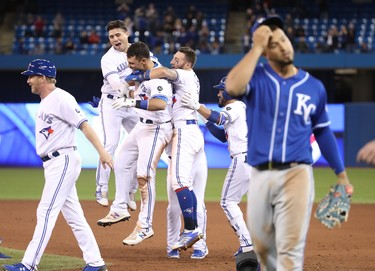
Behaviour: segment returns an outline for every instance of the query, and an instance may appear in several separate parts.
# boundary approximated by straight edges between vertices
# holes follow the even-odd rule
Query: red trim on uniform
[[[187,187],[183,187],[181,188],[177,188],[179,189],[175,190],[175,192],[179,192],[184,190],[189,188]]]

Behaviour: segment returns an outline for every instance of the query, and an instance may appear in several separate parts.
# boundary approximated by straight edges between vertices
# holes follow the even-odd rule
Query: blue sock
[[[193,217],[195,228],[199,227],[198,226],[197,213],[197,199],[195,194],[193,190],[190,191],[193,199]]]
[[[194,230],[195,229],[194,216],[194,205],[193,207],[194,202],[192,194],[188,188],[187,187],[183,187],[183,188],[176,190],[176,192],[182,212],[184,221],[184,229],[190,230]]]

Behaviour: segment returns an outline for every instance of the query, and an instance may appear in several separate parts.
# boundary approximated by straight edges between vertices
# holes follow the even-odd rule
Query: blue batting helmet
[[[226,77],[223,77],[220,82],[219,84],[213,86],[213,88],[220,89],[218,90],[223,90],[223,93],[222,94],[224,99],[229,101],[233,99],[233,97],[231,97],[225,89],[225,85]]]
[[[29,63],[28,67],[26,71],[21,72],[22,75],[28,75],[26,76],[34,75],[47,76],[45,77],[55,78],[56,76],[56,68],[50,61],[43,59],[35,59]]]

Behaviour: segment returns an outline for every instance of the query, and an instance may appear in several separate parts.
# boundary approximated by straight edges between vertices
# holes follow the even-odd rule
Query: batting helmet
[[[34,75],[47,76],[45,77],[55,78],[56,76],[56,69],[54,65],[49,61],[44,59],[35,59],[29,63],[28,67],[26,71],[21,72],[22,75],[28,75],[26,76]]]
[[[218,85],[215,85],[212,87],[220,90],[223,90],[223,93],[222,94],[224,99],[228,101],[233,99],[233,97],[231,97],[225,89],[225,85],[226,77],[223,77]]]

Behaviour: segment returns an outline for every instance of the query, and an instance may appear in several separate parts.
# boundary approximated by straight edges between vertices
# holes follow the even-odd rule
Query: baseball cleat
[[[128,206],[131,212],[132,211],[136,211],[137,207],[135,199],[135,193],[132,192],[130,193],[129,194],[130,201],[128,202]]]
[[[167,252],[167,258],[172,259],[178,259],[180,258],[179,251],[177,250],[169,250],[171,251]]]
[[[97,221],[97,225],[105,227],[106,226],[110,226],[113,224],[120,222],[129,220],[131,216],[127,210],[122,214],[120,214],[111,211],[107,216]]]
[[[96,267],[88,265],[86,265],[83,269],[83,271],[108,271],[105,265]]]
[[[96,200],[98,204],[104,207],[107,207],[109,205],[108,196],[108,192],[103,192],[97,191],[96,194]]]
[[[181,233],[180,238],[180,239],[176,244],[172,246],[172,249],[181,250],[185,250],[191,247],[192,246],[203,237],[203,233],[199,230],[199,228],[194,229],[196,230],[186,230],[186,229]]]
[[[208,255],[208,251],[207,249],[205,250],[197,250],[195,249],[192,254],[191,257],[191,259],[203,259]]]
[[[253,250],[253,246],[251,245],[247,246],[240,246],[240,247],[236,252],[235,254],[234,252],[234,257],[235,257],[240,254],[242,253],[249,252]]]
[[[31,270],[26,267],[26,266],[21,263],[16,263],[18,264],[10,265],[3,265],[3,270],[10,271],[29,271]]]
[[[152,237],[154,234],[154,232],[152,228],[144,229],[139,229],[136,227],[133,231],[128,237],[123,240],[123,244],[133,246],[138,244],[147,239]]]

